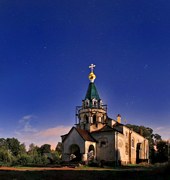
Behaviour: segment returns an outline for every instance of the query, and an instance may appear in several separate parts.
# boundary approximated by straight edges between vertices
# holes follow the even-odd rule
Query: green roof
[[[96,100],[100,100],[100,98],[94,83],[90,82],[88,88],[85,98],[86,99],[92,100],[94,97]]]

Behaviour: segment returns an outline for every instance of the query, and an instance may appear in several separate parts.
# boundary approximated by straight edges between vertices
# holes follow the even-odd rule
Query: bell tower
[[[76,124],[78,128],[80,128],[88,131],[91,132],[101,129],[106,123],[107,115],[107,106],[105,105],[103,105],[102,101],[99,96],[97,89],[94,83],[96,76],[94,73],[94,69],[95,65],[93,64],[92,63],[89,67],[91,70],[89,77],[90,82],[87,90],[85,98],[82,101],[82,106],[77,106],[76,109],[76,113],[78,120]]]

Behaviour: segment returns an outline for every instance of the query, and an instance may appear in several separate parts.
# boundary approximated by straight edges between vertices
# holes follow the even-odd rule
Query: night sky
[[[125,119],[127,123],[146,126],[151,128],[165,139],[170,138],[170,0],[121,0],[29,0],[0,0],[0,137],[13,137],[17,138],[28,146],[32,142],[38,145],[46,143],[51,144],[54,148],[59,140],[61,141],[60,136],[68,132],[75,122],[75,106],[80,105],[85,97],[89,82],[88,77],[90,70],[88,67],[92,62],[96,67],[94,71],[97,77],[95,83],[100,96],[104,103],[108,105],[108,113],[109,117],[116,119],[117,114],[121,114],[123,124]]]

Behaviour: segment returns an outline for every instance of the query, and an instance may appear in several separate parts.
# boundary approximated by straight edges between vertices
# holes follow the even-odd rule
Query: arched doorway
[[[141,147],[141,143],[137,143],[136,152],[136,162],[137,164],[140,163],[140,153]]]
[[[81,161],[81,155],[79,146],[76,144],[72,144],[70,147],[70,161],[74,162],[73,161],[75,162],[76,161]]]

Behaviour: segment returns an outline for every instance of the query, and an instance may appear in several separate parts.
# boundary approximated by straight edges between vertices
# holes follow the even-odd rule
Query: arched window
[[[129,153],[129,148],[128,143],[125,143],[125,154],[128,155]]]
[[[131,146],[134,148],[135,147],[134,142],[134,138],[132,138],[131,142]]]
[[[94,160],[95,153],[94,146],[92,145],[89,146],[88,155],[87,153],[88,159],[89,161]]]
[[[97,107],[97,101],[94,97],[94,99],[92,99],[92,103],[93,107]]]
[[[94,107],[98,106],[97,105],[97,102],[95,100],[94,102]]]
[[[96,119],[96,115],[94,115],[93,118],[93,124],[96,124],[97,120]]]
[[[88,152],[93,151],[93,154],[95,154],[94,146],[92,145],[90,145],[89,148]]]
[[[99,139],[99,145],[100,147],[104,147],[104,148],[108,146],[108,139],[105,137],[103,137]]]
[[[104,116],[101,117],[101,122],[104,123]]]
[[[85,107],[89,107],[89,100],[87,98],[85,101]]]

